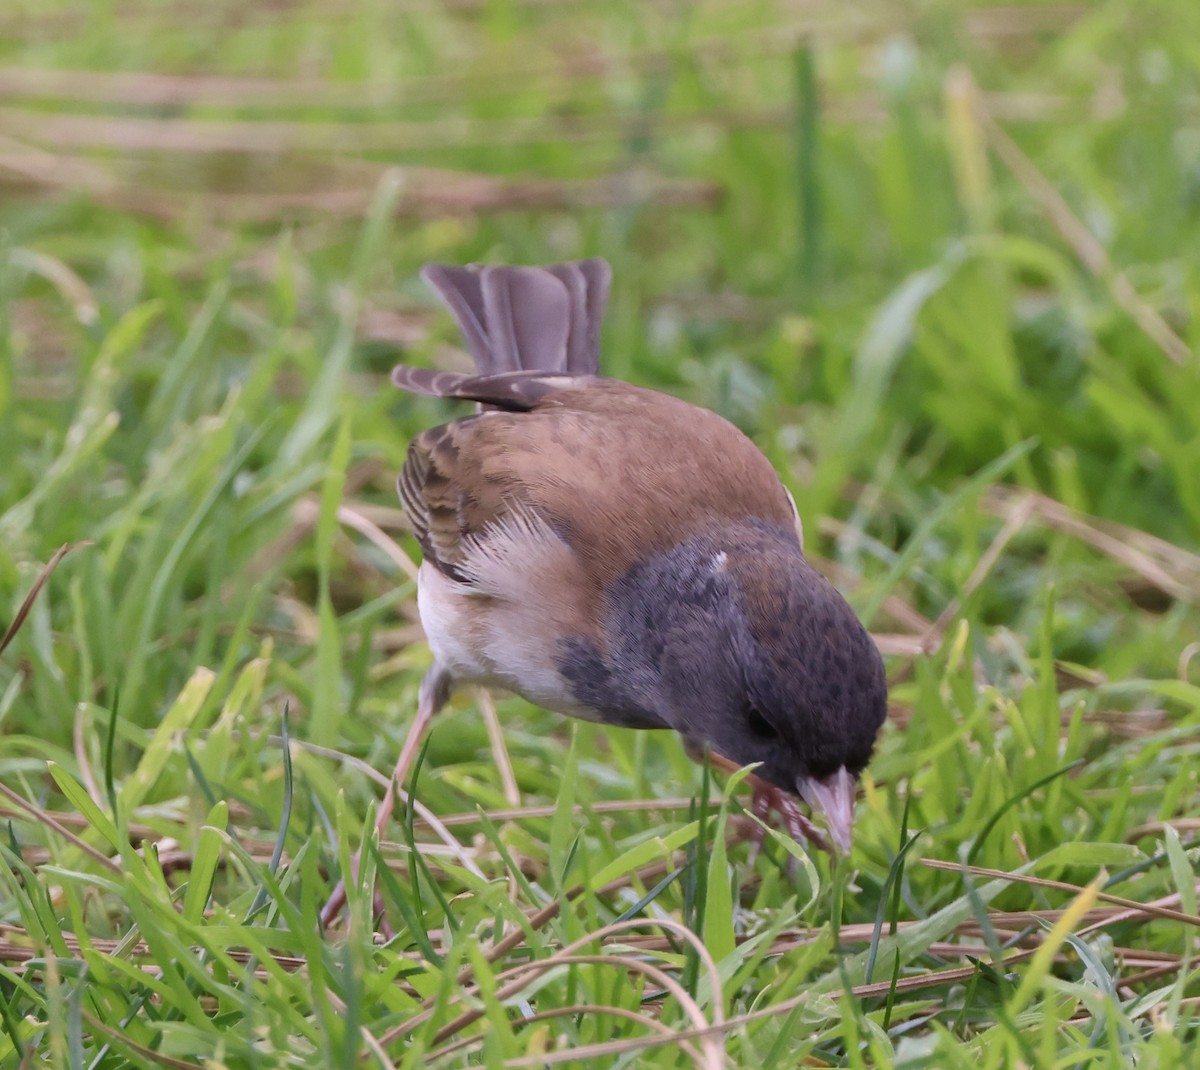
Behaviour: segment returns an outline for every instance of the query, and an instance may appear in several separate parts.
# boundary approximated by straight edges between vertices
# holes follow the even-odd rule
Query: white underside
[[[577,567],[572,550],[543,522],[535,517],[510,515],[503,525],[490,530],[473,543],[461,568],[472,582],[457,582],[424,561],[418,573],[418,607],[423,628],[435,657],[459,683],[472,683],[509,689],[548,709],[594,721],[598,715],[574,701],[555,663],[563,639],[580,634],[575,605],[563,598],[563,591],[572,589],[569,578]]]

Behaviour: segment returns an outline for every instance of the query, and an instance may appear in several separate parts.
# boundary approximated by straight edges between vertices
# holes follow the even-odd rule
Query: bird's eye
[[[746,722],[753,735],[764,740],[774,740],[778,738],[778,732],[757,707],[748,704],[744,710]]]

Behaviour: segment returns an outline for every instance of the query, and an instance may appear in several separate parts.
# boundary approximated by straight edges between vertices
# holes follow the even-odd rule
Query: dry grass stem
[[[486,688],[475,688],[474,692],[477,704],[484,721],[488,733],[490,753],[496,762],[506,802],[511,809],[519,809],[521,802],[521,796],[507,745],[493,699]]]
[[[111,873],[122,874],[121,866],[87,843],[74,833],[47,811],[26,800],[6,785],[0,782],[0,795],[8,799],[20,810],[37,823],[52,831],[85,853],[88,857]]]
[[[0,655],[8,647],[24,623],[39,593],[64,557],[75,549],[91,545],[89,541],[88,542],[64,543],[41,569],[17,610],[12,620],[0,638]]]
[[[1175,364],[1183,366],[1191,362],[1194,356],[1190,347],[1171,327],[1158,311],[1140,296],[1126,275],[1113,264],[1105,248],[1072,210],[1065,199],[1041,171],[997,122],[972,78],[974,111],[993,149],[1068,244],[1088,271],[1106,285],[1115,302],[1124,309],[1152,342]]]
[[[983,867],[967,866],[954,862],[923,858],[919,861],[930,868],[958,872],[966,872],[979,877],[1008,880],[1039,887],[1052,888],[1079,894],[1083,891],[1082,887],[1071,883]],[[1148,915],[1164,920],[1177,921],[1193,927],[1200,927],[1200,917],[1174,910],[1152,903],[1143,903],[1099,891],[1095,898],[1127,909],[1129,917]],[[1178,902],[1180,897],[1176,894],[1159,902]],[[1115,915],[1109,922],[1122,916]]]
[[[543,1011],[519,1019],[515,1024],[521,1027],[561,1017],[585,1015],[597,1015],[615,1017],[650,1029],[661,1037],[671,1040],[677,1039],[677,1032],[653,1017],[638,1014],[625,1008],[601,1004],[575,1005]],[[465,1037],[430,1052],[426,1059],[431,1063],[483,1042],[484,1037],[479,1035]],[[698,1065],[701,1061],[701,1056],[693,1045],[686,1041],[678,1041],[680,1049]]]
[[[1112,558],[1170,597],[1191,603],[1200,602],[1200,556],[1146,533],[1114,522],[1086,516],[1047,496],[1036,492],[995,486],[982,497],[983,506],[995,515],[1006,518],[1032,507],[1031,520],[1078,539]]]
[[[1007,515],[1002,526],[964,584],[961,593],[947,604],[922,640],[922,652],[928,654],[935,650],[942,640],[946,629],[960,610],[963,602],[975,592],[991,572],[1011,540],[1022,531],[1034,512],[1035,504],[1031,497],[1026,497]]]
[[[363,535],[405,573],[409,580],[415,583],[417,579],[418,567],[403,549],[369,518],[351,507],[343,505],[338,508],[337,517],[340,522]]]

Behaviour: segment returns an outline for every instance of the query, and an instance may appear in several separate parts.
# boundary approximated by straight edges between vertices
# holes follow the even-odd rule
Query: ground
[[[20,624],[0,655],[0,1066],[515,1066],[1176,1067],[1196,1064],[1200,525],[1200,9],[1192,1],[1020,4],[530,0],[15,3],[0,12],[0,625]],[[315,917],[362,837],[404,736],[427,657],[414,612],[416,558],[393,487],[410,435],[457,410],[389,387],[392,363],[460,366],[459,339],[416,275],[425,260],[539,262],[588,255],[608,257],[616,280],[603,342],[607,371],[717,409],[756,439],[796,496],[810,553],[870,626],[888,662],[892,713],[863,784],[854,854],[838,866],[771,834],[760,852],[730,838],[747,797],[734,778],[693,765],[673,736],[573,724],[505,695],[461,694],[439,718],[417,777],[416,802],[369,852],[343,927],[322,935]],[[392,939],[375,934],[368,883],[376,871]]]

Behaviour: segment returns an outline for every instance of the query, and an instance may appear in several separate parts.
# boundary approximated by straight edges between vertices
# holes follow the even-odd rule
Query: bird
[[[382,832],[430,722],[458,685],[505,688],[550,711],[619,728],[675,730],[691,755],[732,769],[754,764],[752,813],[779,812],[789,832],[826,850],[850,851],[857,786],[887,714],[887,682],[880,652],[846,600],[806,558],[797,506],[769,460],[742,431],[721,416],[684,399],[600,375],[600,333],[612,279],[608,262],[595,258],[541,266],[427,264],[420,274],[456,321],[475,363],[473,375],[398,365],[390,379],[409,394],[475,402],[475,412],[420,433],[411,441],[398,481],[399,495],[421,551],[416,605],[434,659],[419,688],[416,713],[377,817]],[[801,800],[823,821],[828,835],[800,811]]]

